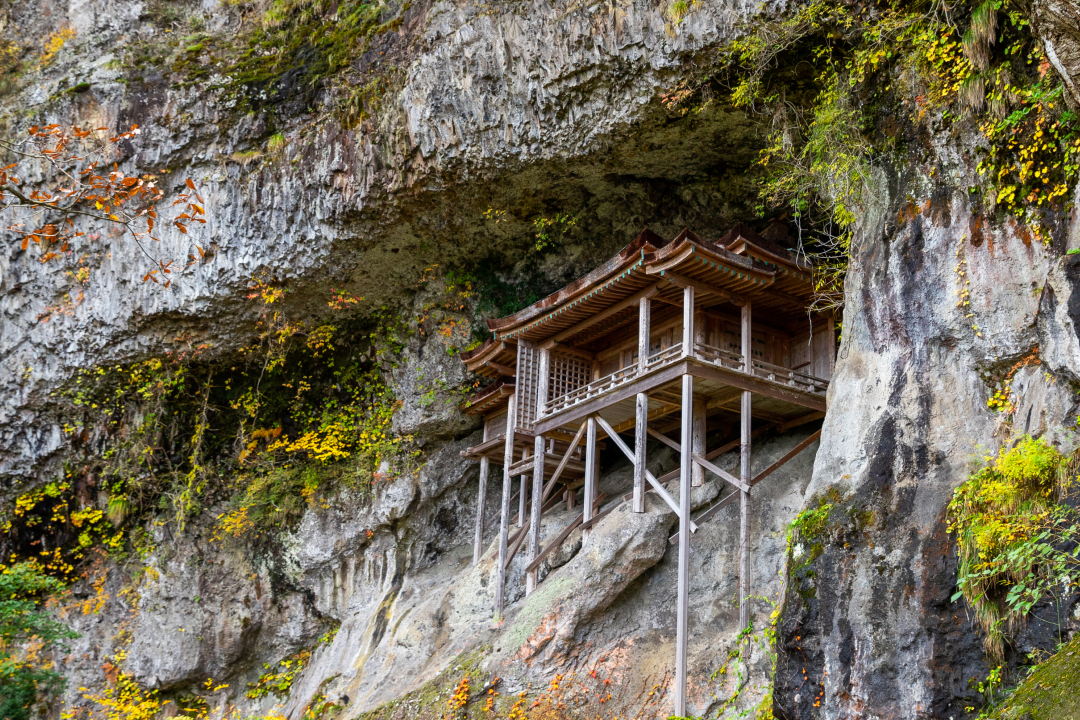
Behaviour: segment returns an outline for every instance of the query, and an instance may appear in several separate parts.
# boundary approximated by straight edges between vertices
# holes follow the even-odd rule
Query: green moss
[[[1077,697],[1077,690],[1080,686],[1080,636],[1077,636],[1046,661],[1035,667],[1031,673],[989,717],[995,720],[1080,720],[1080,704]]]
[[[258,26],[239,36],[219,69],[228,78],[224,85],[226,103],[232,100],[239,109],[250,110],[288,100],[300,100],[312,104],[323,81],[347,68],[364,50],[370,37],[391,28],[391,24],[378,22],[385,7],[382,3],[363,0],[347,0],[334,4],[317,0],[275,0]]]
[[[555,573],[542,583],[525,601],[515,617],[512,625],[505,630],[500,644],[510,652],[523,645],[531,634],[540,626],[542,618],[555,607],[560,599],[574,592],[574,579],[567,573]]]
[[[468,676],[470,689],[473,694],[491,680],[490,674],[483,670],[482,662],[492,649],[488,644],[474,650],[461,654],[445,669],[434,678],[416,690],[399,699],[392,701],[359,716],[356,720],[416,720],[442,718],[446,716],[448,708],[447,702],[453,695],[464,677]]]
[[[817,498],[811,501],[811,505],[798,514],[789,526],[786,541],[788,554],[791,564],[790,571],[794,572],[809,567],[824,551],[825,537],[830,526],[830,517],[835,505],[822,498]],[[803,574],[807,577],[812,577],[813,573],[808,571]]]

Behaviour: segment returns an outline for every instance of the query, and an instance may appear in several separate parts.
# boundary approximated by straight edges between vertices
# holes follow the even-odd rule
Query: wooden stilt
[[[532,503],[527,557],[530,563],[536,558],[539,552],[539,548],[543,495],[545,448],[545,439],[543,435],[537,435],[535,439],[534,455],[535,459],[533,472]],[[526,595],[530,595],[537,585],[537,570],[533,569],[526,574]]]
[[[648,396],[641,392],[636,397],[635,452],[634,467],[633,512],[642,513],[646,510],[644,496],[645,492],[646,454],[648,422]]]
[[[677,607],[675,702],[675,717],[686,717],[688,619],[690,527],[692,467],[692,431],[691,422],[693,407],[692,385],[694,380],[690,374],[682,377],[682,412],[683,422],[681,439],[680,506],[678,570]]]
[[[519,492],[518,496],[519,504],[518,512],[516,524],[519,529],[524,526],[525,519],[525,515],[527,511],[528,504],[529,474],[521,474],[519,482]],[[523,459],[528,457],[528,451],[523,449]]]
[[[745,390],[742,394],[740,418],[740,478],[746,489],[740,491],[739,589],[739,626],[741,631],[749,627],[750,565],[750,497],[749,486],[751,479],[752,393]],[[748,372],[752,371],[751,314],[751,303],[749,298],[742,308],[741,318],[742,344],[744,366]]]
[[[596,492],[597,470],[597,454],[596,450],[597,432],[597,424],[594,416],[589,416],[587,420],[585,473],[583,507],[583,521],[587,521],[593,517],[593,502]],[[583,542],[587,540],[590,534],[590,530],[584,530],[583,535]]]
[[[701,456],[705,456],[706,442],[706,404],[703,398],[697,398],[694,404],[693,413],[693,425],[692,432],[693,436],[692,447],[693,453]],[[692,487],[703,486],[705,477],[704,468],[700,465],[695,463],[693,470]]]
[[[644,513],[646,446],[646,432],[648,421],[648,395],[639,392],[636,397],[634,479],[633,512]],[[647,369],[650,350],[651,316],[651,304],[650,297],[642,296],[639,303],[638,354],[638,373],[644,373]]]
[[[503,487],[501,504],[499,550],[497,568],[497,575],[495,595],[495,621],[501,621],[504,603],[505,573],[505,561],[508,549],[508,534],[510,522],[510,500],[512,492],[512,479],[510,475],[510,470],[514,457],[514,439],[516,427],[517,403],[517,397],[516,393],[509,395],[507,422],[506,421],[503,478]]]
[[[517,519],[516,524],[518,528],[525,528],[525,513],[529,503],[529,475],[523,475],[517,481]]]
[[[487,457],[483,457],[480,461],[480,474],[478,488],[477,511],[474,535],[474,547],[473,564],[478,564],[483,551],[483,518],[485,509],[486,491],[488,481],[489,469],[489,461]]]
[[[674,693],[675,716],[686,717],[688,621],[690,527],[693,462],[692,452],[693,438],[693,375],[682,375],[682,389],[680,474],[679,552],[678,559],[676,652],[676,669]],[[683,310],[683,354],[689,355],[693,353],[694,331],[694,287],[684,287]]]

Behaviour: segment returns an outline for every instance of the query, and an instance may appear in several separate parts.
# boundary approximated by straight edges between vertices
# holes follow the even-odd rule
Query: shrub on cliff
[[[1080,548],[1075,542],[1080,535],[1080,516],[1064,501],[1075,483],[1077,464],[1044,440],[1024,437],[1013,448],[985,458],[985,465],[973,472],[967,481],[957,488],[947,510],[950,532],[956,532],[959,558],[957,599],[966,598],[987,635],[984,640],[987,652],[1000,662],[1004,654],[1005,630],[1017,628],[1037,602],[1046,596],[1072,587]]]
[[[20,563],[0,570],[0,716],[6,720],[23,720],[30,717],[31,709],[36,701],[56,692],[62,687],[62,678],[47,657],[50,650],[65,647],[62,641],[78,637],[43,609],[44,598],[64,588],[59,581],[42,573],[33,563]]]

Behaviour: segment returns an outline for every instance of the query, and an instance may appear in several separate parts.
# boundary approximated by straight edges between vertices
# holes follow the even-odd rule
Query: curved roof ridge
[[[740,240],[764,254],[768,255],[779,261],[803,270],[808,270],[812,268],[809,262],[792,254],[789,250],[762,236],[744,223],[739,222],[722,238],[717,243],[728,249],[737,244]]]
[[[691,243],[735,265],[740,265],[748,269],[767,274],[775,274],[775,270],[767,264],[749,257],[738,254],[715,242],[709,241],[694,233],[688,229],[684,229],[671,243],[661,250],[655,253],[653,258],[647,258],[647,262],[655,260],[662,261],[681,251],[686,243]]]

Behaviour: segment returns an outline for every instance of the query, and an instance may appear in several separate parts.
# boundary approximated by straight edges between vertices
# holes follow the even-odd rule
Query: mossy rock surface
[[[1080,634],[1056,654],[1041,664],[1016,689],[1008,699],[991,717],[995,720],[1080,720],[1080,701],[1077,694],[1080,689]]]

